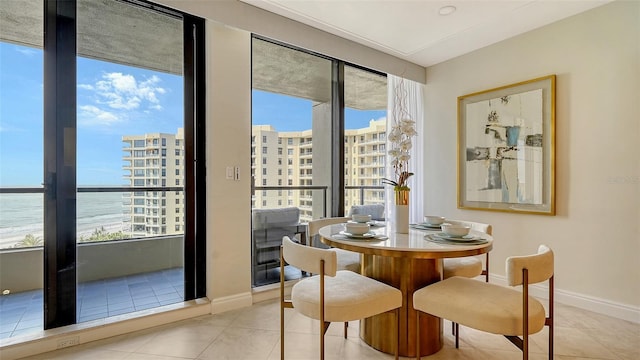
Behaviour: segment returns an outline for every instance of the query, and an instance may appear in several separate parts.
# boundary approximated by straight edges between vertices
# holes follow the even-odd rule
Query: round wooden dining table
[[[431,239],[432,235],[439,233],[439,229],[418,229],[410,228],[408,234],[397,233],[392,223],[377,223],[384,226],[371,226],[371,233],[376,234],[366,238],[353,238],[344,234],[345,224],[328,225],[319,230],[320,241],[332,247],[361,253],[361,273],[365,275],[400,289],[403,295],[403,305],[400,310],[398,334],[399,338],[399,355],[407,357],[415,357],[416,341],[416,324],[417,314],[412,305],[414,291],[442,279],[442,258],[448,258],[472,256],[488,253],[492,248],[493,237],[485,233],[473,231],[469,234],[486,241],[464,242],[452,242],[435,241]],[[365,319],[360,322],[360,336],[367,344],[382,352],[394,354],[396,335],[389,329],[395,329],[394,316],[388,312]],[[420,342],[421,356],[433,354],[443,347],[443,336],[442,319],[426,314],[420,314]]]

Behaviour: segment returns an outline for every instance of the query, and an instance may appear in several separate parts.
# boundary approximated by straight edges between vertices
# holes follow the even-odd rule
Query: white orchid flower
[[[415,121],[410,119],[405,118],[400,121],[401,128],[402,127],[409,126],[413,126],[415,123]]]
[[[403,128],[402,130],[404,134],[405,135],[409,137],[416,135],[417,133],[413,125],[408,126],[404,127]]]
[[[400,154],[400,150],[398,149],[392,149],[390,150],[389,151],[389,155],[390,155],[395,158],[399,156]]]
[[[412,148],[412,144],[411,139],[408,138],[400,142],[400,147],[403,151],[407,151],[411,149]]]

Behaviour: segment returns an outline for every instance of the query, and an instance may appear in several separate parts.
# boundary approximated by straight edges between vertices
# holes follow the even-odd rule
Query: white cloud
[[[163,107],[158,96],[167,93],[166,89],[159,86],[162,80],[155,75],[148,78],[137,79],[134,75],[117,72],[103,73],[101,79],[92,84],[86,83],[78,85],[78,89],[84,91],[93,99],[93,104],[79,105],[79,123],[88,126],[100,125],[107,126],[123,121],[129,117],[128,113],[132,111],[140,111],[147,113],[161,111]]]
[[[16,50],[17,51],[22,54],[29,57],[36,55],[39,52],[35,50],[28,48],[23,48],[21,47]]]
[[[22,132],[31,131],[28,129],[26,129],[20,126],[7,121],[4,125],[0,125],[0,132],[8,133],[13,132]]]
[[[90,126],[103,125],[108,126],[121,121],[119,117],[113,113],[103,110],[95,106],[91,105],[84,105],[79,107],[79,123]]]
[[[101,80],[95,84],[95,89],[96,93],[99,97],[98,103],[106,105],[114,109],[129,110],[144,108],[158,110],[163,109],[156,94],[163,94],[167,91],[163,88],[156,85],[162,81],[155,75],[139,82],[133,75],[116,72],[104,74]]]

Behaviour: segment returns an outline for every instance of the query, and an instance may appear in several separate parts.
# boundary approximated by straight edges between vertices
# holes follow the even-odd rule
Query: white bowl
[[[352,220],[359,223],[365,223],[371,221],[372,216],[367,214],[353,214],[352,216]]]
[[[370,229],[370,228],[369,224],[363,223],[346,223],[345,226],[346,232],[347,232],[354,235],[361,235],[367,233]]]
[[[461,237],[469,234],[471,228],[472,227],[458,224],[443,223],[442,225],[441,223],[441,228],[444,233],[450,236],[459,237]]]
[[[442,224],[445,220],[445,218],[440,216],[424,216],[424,220],[426,224],[427,223],[431,225],[438,225]]]

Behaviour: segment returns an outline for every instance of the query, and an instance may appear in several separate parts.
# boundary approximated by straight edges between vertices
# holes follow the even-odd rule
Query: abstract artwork
[[[554,214],[553,168],[554,156],[554,98],[555,76],[542,78],[459,97],[458,102],[459,119],[458,200],[459,207],[464,208],[548,214]]]

